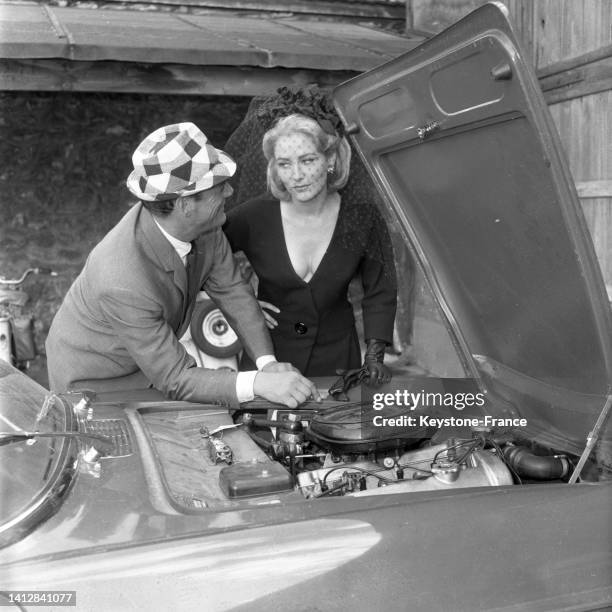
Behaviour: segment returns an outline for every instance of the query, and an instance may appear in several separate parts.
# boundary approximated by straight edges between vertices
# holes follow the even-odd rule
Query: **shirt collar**
[[[192,249],[192,243],[183,241],[173,236],[166,231],[164,229],[153,216],[153,219],[158,227],[162,233],[171,244],[184,264],[186,257]]]

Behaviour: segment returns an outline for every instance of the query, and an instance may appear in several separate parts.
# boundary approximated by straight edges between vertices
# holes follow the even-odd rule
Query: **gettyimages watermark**
[[[458,410],[462,410],[467,407],[471,407],[476,406],[481,407],[485,405],[485,398],[484,393],[480,392],[472,393],[446,391],[442,392],[426,391],[425,388],[415,392],[407,389],[397,389],[393,392],[376,392],[372,394],[372,406],[374,410],[380,410],[386,406],[402,406],[407,407],[411,410],[415,410],[420,407],[450,406]]]
[[[487,398],[473,379],[417,377],[393,381],[376,390],[363,385],[361,391],[361,420],[364,437],[369,438],[387,437],[394,434],[404,438],[422,438],[430,436],[438,429],[445,427],[490,428],[514,428],[527,426],[527,419],[515,417],[503,417],[490,413]]]

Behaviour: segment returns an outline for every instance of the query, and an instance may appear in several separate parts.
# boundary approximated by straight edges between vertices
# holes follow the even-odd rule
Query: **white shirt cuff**
[[[274,355],[262,355],[256,359],[256,365],[259,371],[269,363],[275,362],[277,361]]]
[[[256,370],[251,371],[239,372],[236,379],[236,392],[239,403],[250,401],[254,399],[254,381],[258,371]]]
[[[239,403],[250,401],[254,399],[254,381],[258,372],[269,363],[275,362],[277,361],[274,355],[263,355],[256,359],[256,365],[258,370],[239,372],[236,379],[236,392]]]

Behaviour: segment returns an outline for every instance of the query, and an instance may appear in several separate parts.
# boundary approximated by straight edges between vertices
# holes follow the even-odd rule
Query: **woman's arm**
[[[360,266],[360,271],[364,292],[362,303],[365,339],[376,339],[381,340],[388,344],[392,344],[393,338],[393,329],[397,305],[397,282],[393,251],[390,236],[385,222],[379,212],[374,206],[369,227],[365,250]]]

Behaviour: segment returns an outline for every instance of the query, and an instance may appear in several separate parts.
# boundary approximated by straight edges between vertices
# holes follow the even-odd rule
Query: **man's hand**
[[[290,363],[286,362],[281,362],[273,361],[265,365],[260,371],[273,373],[288,372],[295,372],[299,374],[301,372]]]
[[[315,401],[320,402],[321,398],[318,391],[312,382],[295,371],[275,372],[262,371],[257,372],[254,383],[254,394],[272,402],[284,404],[290,408],[295,408],[312,397]]]

